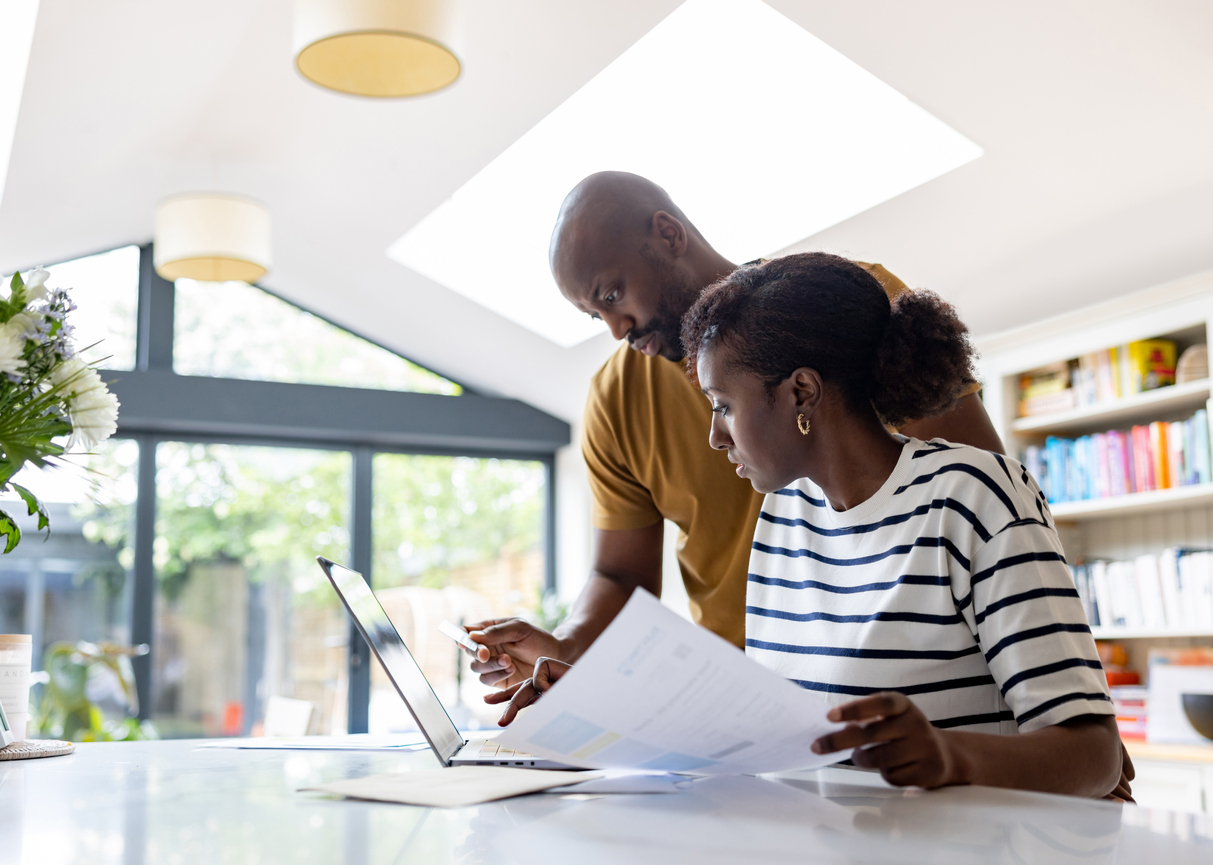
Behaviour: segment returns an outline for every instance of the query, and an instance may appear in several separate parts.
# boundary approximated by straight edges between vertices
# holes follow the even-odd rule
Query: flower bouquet
[[[118,401],[101,380],[97,370],[77,357],[67,316],[75,307],[64,289],[46,289],[48,272],[38,267],[24,282],[20,274],[13,274],[7,299],[0,296],[0,493],[12,489],[24,503],[30,516],[38,514],[38,530],[49,528],[49,514],[33,493],[10,480],[28,463],[40,468],[57,464],[57,458],[74,449],[84,453],[116,432]],[[11,516],[0,509],[0,537],[4,538],[3,554],[11,552],[20,541],[21,531]]]

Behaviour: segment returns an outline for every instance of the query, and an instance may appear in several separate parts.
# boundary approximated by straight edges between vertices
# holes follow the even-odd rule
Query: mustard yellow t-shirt
[[[687,379],[683,363],[644,355],[623,344],[593,377],[584,417],[582,444],[593,495],[593,525],[600,530],[636,530],[666,518],[679,527],[677,554],[694,621],[739,646],[744,646],[745,596],[750,548],[763,496],[755,492],[748,481],[737,476],[724,451],[713,450],[708,442],[711,418],[710,401]],[[879,281],[891,298],[908,288],[880,265],[863,264]]]

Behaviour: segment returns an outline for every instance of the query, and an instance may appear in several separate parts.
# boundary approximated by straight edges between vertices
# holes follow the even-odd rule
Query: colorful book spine
[[[1120,392],[1117,371],[1116,349],[1112,348],[1097,352],[1095,356],[1096,364],[1096,387],[1098,402],[1109,402],[1120,398]]]
[[[1213,456],[1210,451],[1210,425],[1208,411],[1202,408],[1196,412],[1193,418],[1194,461],[1196,468],[1196,475],[1199,483],[1208,483],[1213,482]]]
[[[1149,424],[1149,448],[1152,467],[1152,477],[1154,484],[1153,489],[1166,489],[1171,487],[1170,476],[1170,469],[1167,458],[1169,453],[1168,434],[1168,425],[1157,421]]]
[[[1193,482],[1189,479],[1187,463],[1185,456],[1185,423],[1181,421],[1167,424],[1168,434],[1168,463],[1170,474],[1171,486],[1184,486]]]
[[[1134,463],[1134,470],[1133,475],[1135,492],[1147,491],[1155,489],[1153,477],[1153,463],[1149,451],[1150,444],[1148,427],[1137,425],[1130,430],[1131,434]]]
[[[1048,437],[1045,444],[1047,477],[1048,477],[1049,501],[1056,503],[1067,501],[1066,495],[1064,451],[1062,445],[1062,439],[1055,437]]]
[[[1034,445],[1026,449],[1020,459],[1038,481],[1049,502],[1058,503],[1111,497],[1152,490],[1160,490],[1196,484],[1213,483],[1213,456],[1210,452],[1209,412],[1202,408],[1187,420],[1134,426],[1128,431],[1112,430],[1071,439],[1053,436],[1047,438],[1043,447]]]
[[[1097,433],[1092,436],[1095,481],[1093,493],[1094,498],[1105,498],[1112,496],[1111,468],[1112,464],[1109,455],[1108,442],[1110,433]]]
[[[1084,497],[1082,491],[1083,487],[1080,462],[1078,458],[1079,445],[1077,440],[1063,439],[1061,444],[1063,455],[1063,463],[1065,471],[1065,484],[1067,500],[1072,501],[1081,501]]]

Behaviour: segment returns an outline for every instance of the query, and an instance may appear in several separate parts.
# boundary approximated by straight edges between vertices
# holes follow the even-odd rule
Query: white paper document
[[[350,779],[302,789],[373,801],[441,807],[461,807],[580,783],[602,777],[600,772],[587,773],[486,766],[462,766],[447,768],[385,773],[358,779]]]
[[[677,616],[646,591],[636,590],[623,610],[569,672],[497,738],[504,746],[583,768],[630,768],[694,774],[757,774],[823,766],[847,759],[849,751],[818,756],[809,747],[820,736],[844,726],[826,721],[827,703],[760,665],[716,635]]]

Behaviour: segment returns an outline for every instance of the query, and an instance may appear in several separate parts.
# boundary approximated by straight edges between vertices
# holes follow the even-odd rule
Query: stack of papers
[[[571,670],[497,738],[503,746],[582,768],[619,768],[695,774],[758,774],[820,767],[849,758],[850,752],[817,755],[809,749],[816,738],[845,726],[825,720],[829,704],[759,664],[716,635],[677,616],[646,591],[636,590],[623,610]]]

